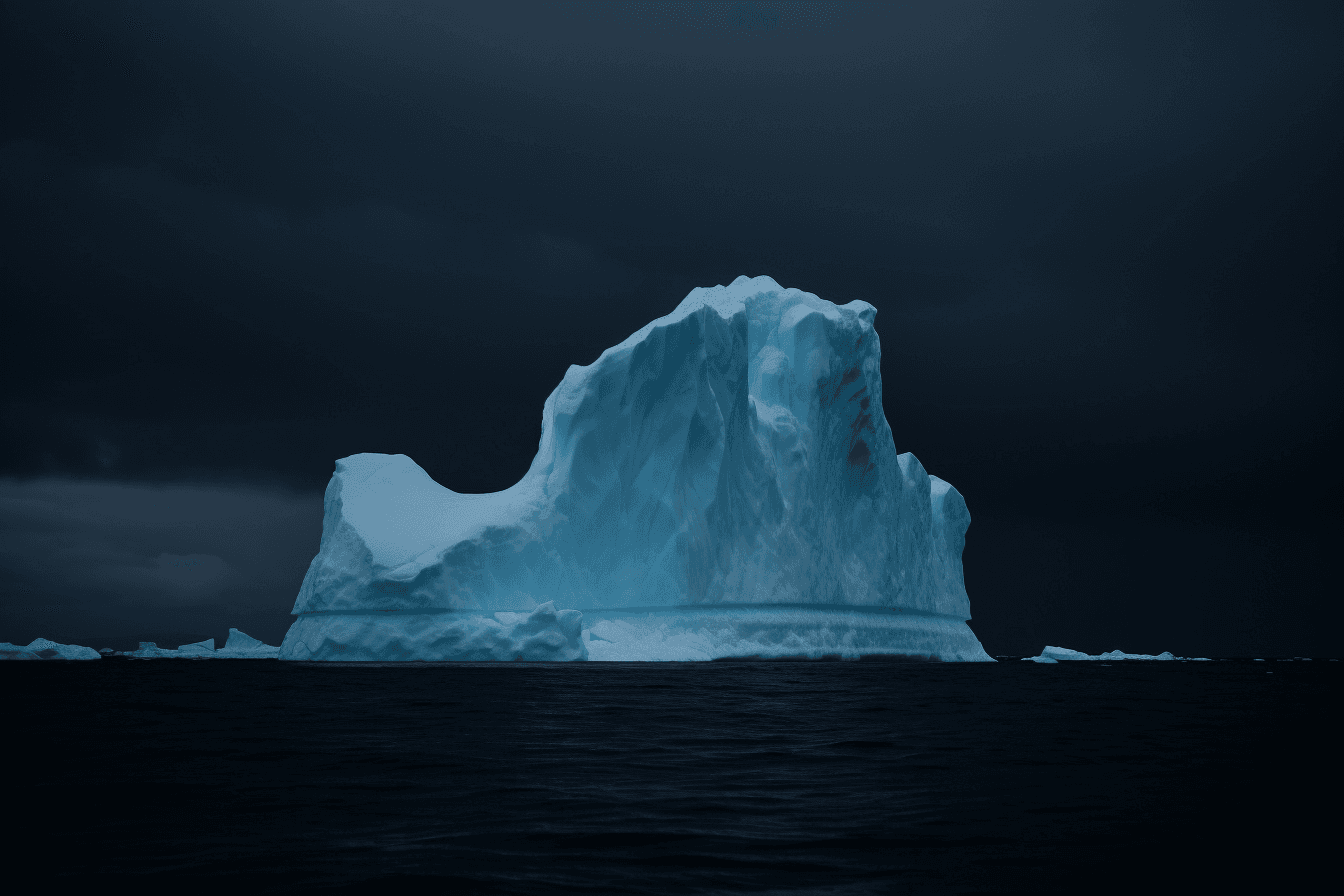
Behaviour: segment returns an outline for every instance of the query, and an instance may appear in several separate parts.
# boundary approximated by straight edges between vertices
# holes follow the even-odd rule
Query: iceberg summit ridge
[[[884,412],[875,308],[862,300],[839,306],[766,277],[738,277],[731,285],[692,290],[670,314],[651,322],[586,366],[571,366],[544,404],[539,449],[526,475],[512,487],[492,494],[459,494],[441,485],[405,455],[359,454],[339,460],[325,495],[321,545],[300,587],[280,658],[446,660],[477,658],[475,634],[522,623],[492,614],[529,614],[551,607],[531,624],[529,639],[546,633],[556,659],[714,659],[729,656],[916,654],[948,660],[992,661],[966,624],[971,615],[960,562],[970,515],[957,489],[926,472],[912,453],[898,454]],[[497,658],[527,658],[512,636],[495,631]],[[576,609],[584,618],[577,629],[564,614]]]

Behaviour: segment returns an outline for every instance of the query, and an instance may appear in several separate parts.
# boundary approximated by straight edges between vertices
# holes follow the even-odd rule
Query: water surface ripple
[[[1338,701],[1338,663],[928,664],[743,662],[692,664],[469,664],[413,666],[313,666],[264,661],[105,661],[82,664],[9,664],[1,671],[10,762],[9,817],[23,825],[5,848],[8,871],[62,887],[80,882],[246,888],[253,893],[382,890],[482,893],[760,893],[1011,892],[1056,885],[1100,890],[1272,880],[1280,887],[1324,862],[1326,833],[1307,820],[1317,803],[1340,795],[1326,736]]]

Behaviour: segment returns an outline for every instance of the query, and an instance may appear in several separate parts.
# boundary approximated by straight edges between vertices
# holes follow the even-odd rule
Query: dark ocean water
[[[897,664],[893,663],[524,664],[404,666],[306,666],[267,661],[103,661],[87,663],[10,663],[0,670],[6,753],[4,879],[59,892],[76,885],[184,886],[197,890],[484,893],[1004,893],[1059,887],[1104,893],[1124,889],[1297,889],[1331,866],[1337,843],[1339,662]]]

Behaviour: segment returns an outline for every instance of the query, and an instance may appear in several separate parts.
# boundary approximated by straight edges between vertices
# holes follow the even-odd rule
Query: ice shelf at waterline
[[[404,455],[361,454],[341,459],[327,488],[320,548],[302,584],[279,656],[292,660],[441,660],[480,659],[702,660],[739,656],[902,654],[992,662],[970,629],[961,557],[970,516],[960,493],[896,448],[883,408],[875,307],[861,300],[840,306],[764,277],[740,277],[730,285],[692,290],[672,313],[647,325],[587,366],[571,366],[543,407],[541,444],[529,471],[516,485],[494,494],[459,494],[441,486]],[[508,334],[496,337],[507,354]]]

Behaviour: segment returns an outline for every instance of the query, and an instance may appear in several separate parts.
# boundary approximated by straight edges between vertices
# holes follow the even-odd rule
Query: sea
[[[1294,891],[1334,878],[1339,846],[1340,662],[1294,659],[1037,664],[1004,657],[999,663],[793,662],[340,665],[248,660],[109,660],[6,664],[0,671],[7,825],[0,847],[7,892],[129,887],[246,893],[783,894]]]

